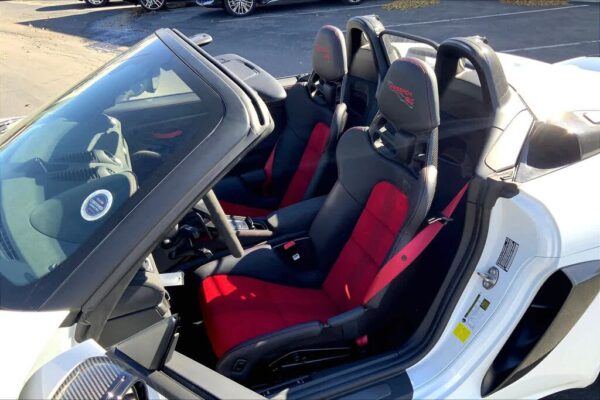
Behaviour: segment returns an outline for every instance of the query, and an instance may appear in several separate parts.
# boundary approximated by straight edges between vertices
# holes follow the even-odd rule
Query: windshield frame
[[[178,32],[163,29],[150,36],[151,40],[159,40],[194,73],[219,95],[223,103],[223,117],[211,133],[188,149],[186,154],[175,160],[171,170],[159,181],[140,190],[140,200],[113,225],[100,227],[96,235],[102,239],[94,243],[86,242],[65,261],[65,265],[28,286],[18,288],[27,292],[18,302],[11,301],[11,296],[0,296],[0,308],[16,310],[49,310],[60,309],[81,310],[84,304],[99,304],[111,292],[125,289],[129,283],[128,274],[136,269],[169,228],[233,165],[234,161],[249,149],[269,127],[261,122],[254,104],[261,104],[261,99],[250,99],[252,92],[238,86],[234,80],[214,65],[212,58],[182,38]],[[4,141],[4,147],[17,137],[39,114],[17,124]],[[82,85],[78,83],[68,94]],[[49,108],[51,104],[42,109],[42,114]]]

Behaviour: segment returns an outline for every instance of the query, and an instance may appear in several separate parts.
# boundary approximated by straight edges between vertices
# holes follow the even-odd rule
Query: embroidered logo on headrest
[[[388,88],[393,91],[404,104],[411,109],[413,109],[415,105],[415,101],[413,93],[410,90],[403,88],[388,81]]]
[[[331,54],[329,49],[325,47],[318,44],[316,44],[315,49],[318,54],[321,54],[325,61],[330,61],[332,58]]]

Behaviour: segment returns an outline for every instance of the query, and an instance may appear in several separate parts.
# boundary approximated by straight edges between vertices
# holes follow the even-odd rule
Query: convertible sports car
[[[457,37],[438,43],[404,33],[388,31],[375,15],[349,19],[345,36],[337,27],[325,26],[316,34],[310,74],[276,79],[255,64],[234,54],[211,56],[205,49],[212,40],[207,34],[188,38],[176,30],[160,29],[38,113],[14,123],[0,136],[0,302],[1,398],[411,398],[536,398],[593,383],[600,370],[600,227],[598,173],[600,169],[600,74],[570,65],[553,65],[495,52],[483,37]]]

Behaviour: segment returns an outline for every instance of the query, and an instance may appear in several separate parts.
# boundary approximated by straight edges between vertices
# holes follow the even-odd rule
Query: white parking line
[[[600,43],[600,40],[588,40],[590,41],[571,42],[552,45],[539,46],[514,49],[504,50],[500,50],[500,52],[505,53],[511,53],[525,51],[531,51],[535,50],[555,48],[572,46],[576,46],[595,43]]]
[[[389,0],[380,2],[376,4],[366,5],[348,6],[324,9],[313,9],[309,11],[293,13],[284,13],[272,14],[260,15],[251,17],[239,18],[231,18],[219,20],[215,21],[218,23],[244,22],[258,19],[273,18],[289,16],[319,14],[332,13],[346,10],[349,11],[360,9],[378,8],[385,4],[389,2]]]
[[[481,19],[483,19],[526,14],[539,13],[556,11],[560,11],[568,9],[580,8],[585,7],[589,7],[589,5],[575,5],[573,6],[560,7],[554,8],[550,8],[535,10],[520,11],[516,12],[502,13],[486,15],[467,17],[454,18],[434,20],[417,22],[412,22],[388,25],[386,25],[386,28],[390,28],[408,26],[453,22]]]

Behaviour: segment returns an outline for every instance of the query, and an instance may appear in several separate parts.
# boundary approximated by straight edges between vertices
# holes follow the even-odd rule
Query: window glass
[[[515,165],[523,144],[533,122],[533,118],[528,111],[524,110],[514,118],[495,143],[489,152],[485,161],[487,165],[495,171],[501,171],[512,167]]]
[[[429,44],[406,37],[389,33],[382,34],[382,39],[388,58],[390,64],[397,59],[407,57],[417,58],[425,62],[434,68],[437,54],[436,49]]]
[[[153,78],[152,85],[156,88],[153,92],[145,91],[136,96],[131,96],[126,99],[129,100],[137,100],[165,96],[181,94],[192,94],[199,101],[199,97],[193,93],[192,89],[172,70],[165,70],[161,68],[158,75]],[[119,103],[125,99],[118,99]]]
[[[86,244],[98,243],[102,238],[96,236],[102,226],[102,232],[109,232],[126,212],[139,203],[138,192],[146,193],[170,171],[169,167],[187,154],[219,124],[224,112],[221,97],[155,37],[151,37],[112,62],[24,124],[19,132],[8,131],[0,136],[3,142],[0,152],[0,284],[0,305],[4,305],[9,287],[32,287],[41,279],[67,264],[69,257]],[[28,294],[26,289],[19,294],[25,298]]]

